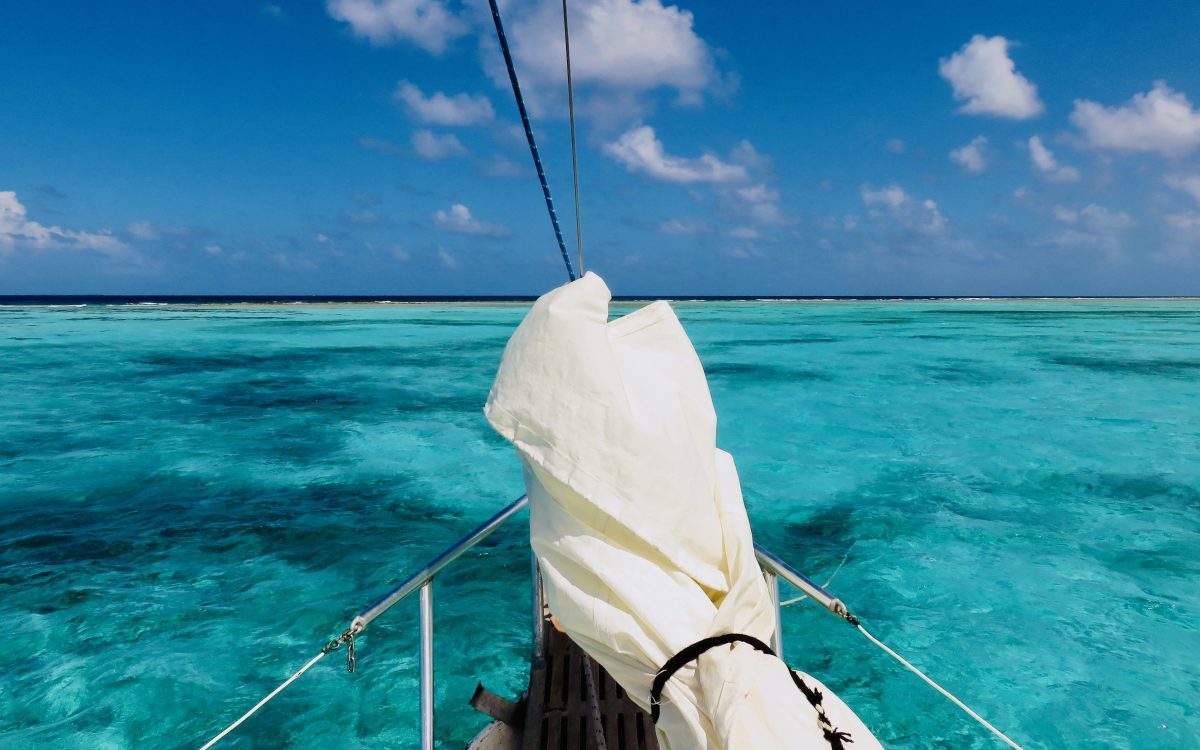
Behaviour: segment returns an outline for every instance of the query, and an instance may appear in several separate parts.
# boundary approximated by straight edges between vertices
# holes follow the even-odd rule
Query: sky
[[[803,3],[630,0],[570,1],[585,265],[620,295],[1198,295],[1200,281],[1200,2]],[[0,37],[0,294],[539,294],[567,280],[484,0],[356,0],[182,3],[15,0],[6,4]],[[501,9],[570,252],[576,253],[560,1],[507,0]]]

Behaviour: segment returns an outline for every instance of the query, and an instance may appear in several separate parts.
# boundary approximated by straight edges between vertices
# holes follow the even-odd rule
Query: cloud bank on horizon
[[[1200,94],[1200,71],[1179,61],[1200,11],[1180,7],[1146,19],[1147,46],[1091,5],[1092,26],[1066,43],[1043,30],[1045,19],[1011,12],[1002,35],[963,7],[925,34],[904,33],[929,21],[903,10],[740,8],[705,1],[676,5],[657,0],[577,0],[571,5],[572,55],[579,117],[586,258],[621,293],[795,293],[1200,294],[1200,111],[1189,96]],[[0,35],[0,61],[49,65],[41,84],[0,94],[0,138],[21,148],[0,169],[0,292],[423,293],[539,292],[562,275],[486,7],[443,0],[329,0],[320,8],[277,1],[248,14],[243,4],[220,4],[210,10],[230,29],[226,64],[204,66],[209,38],[170,38],[186,9],[159,8],[129,26],[117,11],[80,12],[65,20],[55,1],[26,11]],[[511,0],[502,6],[513,51],[563,219],[571,218],[561,7],[557,0]],[[111,41],[157,31],[163,46],[115,52],[108,71],[80,68],[95,27]],[[186,74],[196,83],[188,97],[176,85]],[[68,102],[65,118],[51,117],[55,100]],[[1073,12],[1065,5],[1042,11],[1055,19]]]

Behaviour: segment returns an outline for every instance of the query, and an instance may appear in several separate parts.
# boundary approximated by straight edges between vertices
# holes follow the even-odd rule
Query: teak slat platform
[[[555,628],[546,613],[543,622],[543,651],[540,659],[531,664],[529,689],[520,703],[512,704],[488,693],[480,686],[471,704],[498,720],[470,743],[469,750],[636,750],[659,750],[651,718],[639,709],[605,670],[564,634]],[[589,691],[587,667],[591,669],[592,685]],[[603,745],[596,735],[603,736]]]

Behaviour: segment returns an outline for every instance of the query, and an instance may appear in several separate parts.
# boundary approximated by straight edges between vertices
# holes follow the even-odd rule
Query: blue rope
[[[550,190],[541,161],[528,115],[519,86],[517,75],[503,28],[496,0],[489,1],[498,37],[533,160],[545,199],[547,208],[554,231],[570,280],[574,281],[576,277],[561,231]]]

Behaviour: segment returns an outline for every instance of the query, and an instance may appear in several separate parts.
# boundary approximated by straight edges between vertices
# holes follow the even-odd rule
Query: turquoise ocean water
[[[525,310],[522,305],[365,305],[0,307],[0,748],[195,748],[309,658],[365,604],[521,492],[520,472],[510,448],[490,431],[480,412],[504,343]],[[822,582],[844,562],[830,586],[881,636],[1030,748],[1200,748],[1200,335],[1200,303],[1185,301],[962,301],[847,303],[678,303],[676,307],[705,364],[720,419],[719,440],[737,458],[756,538]],[[362,637],[358,672],[347,674],[339,655],[324,661],[228,740],[230,748],[397,748],[414,746],[417,690],[415,600],[396,608]],[[477,679],[503,695],[521,691],[527,670],[529,566],[521,523],[503,530],[439,579],[435,592],[439,735],[444,748],[460,747],[485,723],[466,706]],[[806,602],[785,610],[786,656],[839,691],[890,748],[996,748],[997,743],[842,623]]]

